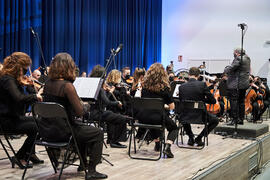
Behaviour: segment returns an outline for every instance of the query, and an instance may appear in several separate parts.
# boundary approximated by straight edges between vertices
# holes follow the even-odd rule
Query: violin
[[[130,75],[128,79],[126,79],[126,81],[128,84],[132,84],[134,80],[135,79],[131,76]]]
[[[115,101],[119,102],[119,106],[122,110],[122,105],[121,101],[119,101],[116,97],[113,92],[115,88],[114,86],[111,86],[105,82],[103,86],[104,90],[110,93]]]

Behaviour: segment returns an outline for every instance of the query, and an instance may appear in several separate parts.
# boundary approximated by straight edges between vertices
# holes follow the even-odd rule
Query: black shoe
[[[174,156],[171,151],[171,147],[170,149],[171,145],[171,144],[166,143],[166,145],[164,149],[164,152],[163,152],[167,157],[168,158],[174,158]]]
[[[154,151],[159,152],[161,147],[160,146],[160,140],[159,142],[155,142],[155,144]]]
[[[195,142],[193,138],[189,138],[188,143],[186,143],[190,146],[193,146]]]
[[[228,122],[227,125],[231,126],[235,125],[234,121],[232,120]]]
[[[32,154],[30,157],[30,161],[34,164],[43,164],[44,162],[44,160],[40,160],[36,155],[37,154]],[[26,155],[26,161],[28,157]]]
[[[239,125],[243,125],[244,124],[243,120],[239,120],[238,123]]]
[[[111,143],[110,146],[112,148],[127,148],[127,146],[125,145],[123,145],[118,142],[114,143]]]
[[[204,146],[204,142],[202,142],[202,138],[195,138],[195,143],[199,146]]]
[[[20,159],[13,157],[11,157],[12,167],[13,169],[15,166],[15,164],[19,166],[20,169],[24,169],[25,168],[27,163],[24,159]],[[27,166],[27,168],[32,168],[33,166],[33,165],[30,161]]]
[[[102,179],[106,179],[108,176],[105,174],[100,173],[96,171],[94,172],[89,173],[91,172],[87,172],[85,179],[86,180]]]

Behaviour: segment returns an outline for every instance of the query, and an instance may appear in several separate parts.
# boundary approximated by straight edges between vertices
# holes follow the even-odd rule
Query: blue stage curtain
[[[30,27],[36,27],[36,31],[40,34],[42,26],[42,10],[41,8],[42,4],[42,0],[1,0],[0,3],[0,47],[3,50],[0,50],[0,57],[1,63],[5,57],[16,51],[21,51],[29,54],[33,61],[33,67],[37,68],[40,64],[39,59],[39,50],[35,41],[30,31]]]
[[[110,48],[116,49],[121,42],[124,46],[123,49],[117,56],[115,60],[117,69],[128,66],[133,69],[138,66],[148,68],[152,63],[161,61],[161,32],[162,0],[71,0],[21,1],[11,0],[9,1],[1,0],[0,8],[1,20],[5,24],[1,25],[0,48],[4,47],[0,57],[2,58],[14,51],[23,51],[29,53],[35,62],[35,66],[41,62],[37,53],[37,45],[30,33],[29,28],[31,26],[39,33],[46,61],[48,65],[55,54],[59,52],[67,52],[71,54],[81,71],[90,72],[93,66],[97,64],[106,65],[106,59],[110,54]],[[21,12],[28,12],[27,16],[15,18],[11,15],[23,13]],[[13,27],[13,31],[8,31],[9,27]],[[20,27],[21,22],[26,24]],[[115,68],[113,62],[111,68]],[[19,33],[24,33],[18,37]]]

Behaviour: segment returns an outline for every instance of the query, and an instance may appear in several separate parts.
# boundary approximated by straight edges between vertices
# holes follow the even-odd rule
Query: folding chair
[[[33,116],[35,120],[38,130],[35,141],[30,154],[32,154],[35,145],[39,145],[45,147],[50,160],[54,170],[56,174],[57,172],[57,166],[56,162],[52,159],[53,157],[52,153],[47,149],[50,148],[60,148],[65,150],[64,157],[58,179],[60,179],[64,168],[65,164],[78,166],[79,165],[73,163],[71,164],[66,162],[73,152],[72,150],[76,150],[75,151],[79,156],[80,162],[86,173],[86,171],[84,163],[78,147],[77,141],[74,134],[72,126],[70,124],[68,115],[65,109],[62,105],[56,103],[48,102],[40,102],[33,105],[32,110]],[[46,141],[45,139],[40,132],[44,132],[43,128],[39,125],[43,122],[47,122],[45,121],[49,119],[53,119],[55,122],[55,124],[58,124],[56,121],[63,121],[59,124],[64,124],[65,126],[60,128],[66,128],[66,130],[70,132],[70,137],[64,142],[54,142]],[[22,178],[23,180],[27,170],[27,166],[26,165]],[[28,166],[29,161],[29,157],[27,163]]]
[[[179,145],[178,138],[179,140],[179,132],[176,140],[177,141],[177,145],[179,148],[183,148],[200,150],[204,148],[206,143],[207,147],[208,145],[208,131],[207,133],[208,128],[207,115],[205,103],[202,101],[198,101],[186,100],[184,101],[180,101],[179,103],[178,112],[180,112],[179,119],[178,118],[179,122],[178,128],[180,132],[181,140],[181,144],[183,145]],[[186,123],[182,121],[183,115],[182,111],[183,112],[186,112],[187,110],[190,111],[190,110],[199,112],[202,114],[201,119],[192,119],[187,123],[194,124],[204,124],[204,128],[206,129],[203,140],[204,144],[203,146],[197,146],[199,147],[191,146],[182,146],[184,145],[183,140],[184,132],[183,123]],[[203,119],[203,118],[205,118],[204,122]],[[205,117],[202,116],[205,115]],[[180,111],[179,109],[180,107]]]
[[[162,99],[158,98],[133,98],[132,103],[132,117],[134,118],[136,117],[135,112],[135,111],[140,112],[147,110],[155,111],[159,113],[161,112],[162,113],[161,118],[162,121],[160,125],[145,124],[141,123],[134,122],[132,121],[130,125],[131,127],[130,137],[129,142],[129,146],[128,153],[130,158],[134,159],[145,160],[149,160],[156,161],[160,159],[162,155],[163,145],[164,147],[165,141],[165,124],[164,119],[165,121],[164,103]],[[131,154],[132,139],[133,137],[134,149],[134,154],[136,154],[137,153],[135,136],[136,128],[141,128],[145,129],[145,132],[142,139],[138,150],[139,150],[145,140],[146,137],[150,131],[151,130],[157,130],[161,131],[161,135],[160,140],[161,145],[159,154],[160,155],[156,158],[136,157]],[[157,120],[160,121],[160,119]]]
[[[22,165],[21,163],[16,157],[16,153],[12,145],[9,140],[9,139],[13,139],[11,137],[11,135],[19,135],[15,133],[10,133],[4,130],[1,124],[1,121],[0,124],[0,135],[4,135],[3,136],[6,142],[6,145],[1,139],[0,137],[0,143],[8,158],[12,165],[12,168],[14,168],[14,165],[12,161],[12,159],[13,157],[21,169],[25,168],[24,167],[23,163]],[[11,151],[13,155],[11,155],[9,154],[9,150]],[[6,158],[3,158],[0,160],[4,159]]]

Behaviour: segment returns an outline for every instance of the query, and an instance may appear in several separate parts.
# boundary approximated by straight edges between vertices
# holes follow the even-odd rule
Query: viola
[[[218,100],[220,97],[219,91],[215,86],[215,88],[210,90],[210,91],[213,95],[216,100],[216,103],[214,104],[207,104],[206,107],[208,112],[212,114],[216,114],[219,113],[221,108],[220,107],[219,101]]]

